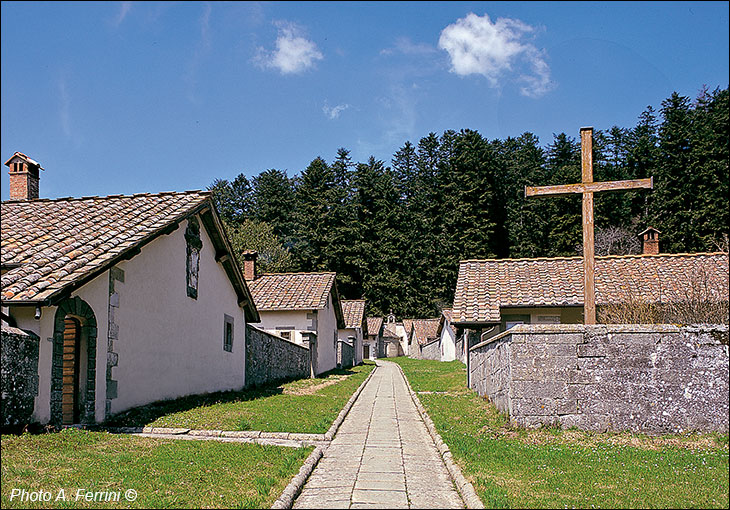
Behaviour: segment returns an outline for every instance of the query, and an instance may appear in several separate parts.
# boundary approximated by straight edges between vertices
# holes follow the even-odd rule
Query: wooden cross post
[[[593,197],[594,192],[645,188],[649,189],[653,188],[653,178],[618,181],[593,182],[592,126],[580,128],[581,140],[582,183],[576,184],[534,187],[526,186],[525,191],[525,197],[581,193],[583,198],[582,216],[583,230],[584,299],[584,324],[596,324],[595,291],[595,274]]]

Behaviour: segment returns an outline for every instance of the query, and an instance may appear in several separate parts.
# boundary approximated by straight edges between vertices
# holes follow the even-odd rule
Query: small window
[[[291,331],[280,331],[279,333],[281,337],[287,340],[291,340]]]
[[[225,352],[232,352],[233,339],[234,335],[234,321],[233,317],[224,314],[224,342],[223,347]]]

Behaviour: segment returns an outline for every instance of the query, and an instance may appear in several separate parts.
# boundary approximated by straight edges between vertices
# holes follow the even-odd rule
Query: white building
[[[440,345],[441,361],[452,361],[456,359],[456,333],[452,325],[452,309],[443,309],[440,319],[437,333],[440,339]]]
[[[336,368],[337,357],[338,329],[344,329],[345,325],[335,279],[335,272],[293,273],[269,273],[260,275],[256,274],[256,252],[245,252],[244,257],[244,272],[260,317],[259,328],[302,345],[308,345],[312,352],[312,369],[315,376]]]
[[[374,360],[380,357],[385,357],[384,348],[382,338],[383,321],[382,317],[367,317],[367,336],[364,340],[363,353],[363,358]]]
[[[341,303],[345,327],[338,332],[340,341],[347,342],[351,344],[354,348],[354,364],[357,365],[362,363],[365,356],[363,346],[365,336],[367,336],[367,322],[365,314],[365,307],[366,303],[363,298],[358,300],[342,300]]]
[[[240,389],[245,386],[245,325],[259,320],[251,295],[234,258],[209,193],[201,191],[84,198],[38,199],[39,164],[18,152],[5,163],[10,167],[11,200],[1,203],[2,321],[39,336],[37,359],[29,360],[37,366],[37,392],[34,398],[32,419],[42,423],[67,424],[100,422],[114,413],[159,400],[206,392]]]

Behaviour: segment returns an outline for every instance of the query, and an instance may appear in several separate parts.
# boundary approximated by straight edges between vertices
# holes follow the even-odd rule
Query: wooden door
[[[65,424],[79,423],[78,403],[79,375],[79,363],[80,351],[79,347],[80,331],[80,325],[77,319],[70,318],[66,318],[64,322],[63,367],[62,402],[62,423]]]
[[[363,359],[369,359],[370,357],[370,346],[368,345],[363,345]]]

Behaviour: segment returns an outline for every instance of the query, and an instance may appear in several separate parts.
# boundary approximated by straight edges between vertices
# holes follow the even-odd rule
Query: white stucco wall
[[[200,256],[198,299],[189,298],[186,291],[186,243],[184,235],[188,223],[183,221],[177,230],[150,243],[135,257],[116,266],[124,271],[124,283],[116,282],[115,288],[120,300],[114,319],[119,329],[119,337],[113,344],[119,356],[118,366],[113,369],[113,379],[118,380],[118,397],[112,401],[112,413],[153,401],[192,394],[242,388],[245,384],[245,322],[243,309],[238,306],[236,294],[222,266],[215,261],[215,250],[201,222],[200,234],[203,245]],[[234,318],[232,353],[224,350],[224,313]],[[99,341],[106,342],[105,336]]]
[[[408,335],[406,334],[406,330],[402,323],[395,323],[395,330],[400,339],[400,344],[403,352],[405,356],[408,356],[410,351],[409,352]]]
[[[455,358],[455,335],[447,322],[442,329],[440,338],[441,354],[441,361],[453,361]]]
[[[300,345],[303,344],[302,332],[316,332],[316,328],[313,327],[313,321],[307,318],[307,314],[313,312],[310,310],[284,310],[282,311],[259,311],[259,315],[261,319],[255,326],[268,332],[275,335],[280,336],[282,331],[291,331],[290,340]]]
[[[318,311],[317,331],[318,333],[318,346],[317,350],[318,356],[318,373],[325,372],[336,368],[336,358],[337,348],[336,344],[338,328],[333,303],[332,295],[330,294],[325,308]]]
[[[349,337],[355,337],[355,342],[353,346],[355,351],[355,364],[357,365],[363,362],[363,339],[362,328],[358,327],[359,328],[346,328],[338,330],[338,335],[339,339],[345,341],[349,342]]]

